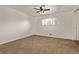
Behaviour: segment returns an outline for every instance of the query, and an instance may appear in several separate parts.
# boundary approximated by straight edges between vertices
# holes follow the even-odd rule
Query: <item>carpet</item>
[[[60,38],[48,37],[36,35],[32,35],[32,36],[21,39],[14,41],[4,44],[0,45],[0,53],[3,54],[75,54],[79,53],[79,45],[77,44],[76,43],[76,42],[71,40]],[[78,40],[77,43],[79,43]]]

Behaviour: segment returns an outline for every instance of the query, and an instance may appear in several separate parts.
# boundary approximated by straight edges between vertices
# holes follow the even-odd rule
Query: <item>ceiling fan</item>
[[[37,10],[36,13],[44,13],[46,11],[50,11],[50,9],[46,9],[45,6],[46,5],[41,5],[41,6],[37,8],[33,8]]]

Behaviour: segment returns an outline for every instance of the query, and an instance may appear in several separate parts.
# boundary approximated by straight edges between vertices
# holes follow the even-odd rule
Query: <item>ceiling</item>
[[[36,16],[40,14],[37,14],[35,9],[32,8],[39,7],[41,5],[8,5],[7,7],[14,9],[23,13],[27,14],[31,16]],[[47,11],[43,14],[51,14],[57,12],[69,11],[74,10],[77,5],[46,5],[45,8],[50,8],[50,11]]]

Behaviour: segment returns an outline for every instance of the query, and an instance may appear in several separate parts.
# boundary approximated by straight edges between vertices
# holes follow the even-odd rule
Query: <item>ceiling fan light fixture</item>
[[[45,8],[45,5],[42,5],[38,8],[33,8],[37,10],[36,13],[39,14],[45,14],[46,11],[50,11],[50,9],[49,8]]]
[[[44,11],[41,11],[36,14],[44,14]]]

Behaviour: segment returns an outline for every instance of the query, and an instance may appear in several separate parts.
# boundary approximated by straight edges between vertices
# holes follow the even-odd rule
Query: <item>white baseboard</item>
[[[41,36],[53,37],[58,38],[66,39],[73,40],[72,38],[67,37],[63,37],[55,36],[43,35],[40,34],[40,37]],[[35,34],[35,35],[39,35],[39,34]]]
[[[27,35],[15,38],[11,40],[11,39],[7,41],[3,42],[0,42],[0,44],[3,44],[8,43],[12,41],[18,40],[22,38],[28,37],[34,35],[32,34],[28,34],[30,35]],[[42,36],[52,37],[65,39],[73,40],[73,39],[61,37],[53,36],[43,35],[39,35]],[[33,34],[35,35],[37,35],[37,34]]]
[[[0,44],[3,44],[8,43],[12,41],[19,40],[19,39],[27,37],[32,36],[32,34],[28,35],[15,38],[11,40],[11,39],[4,42],[0,42]]]

